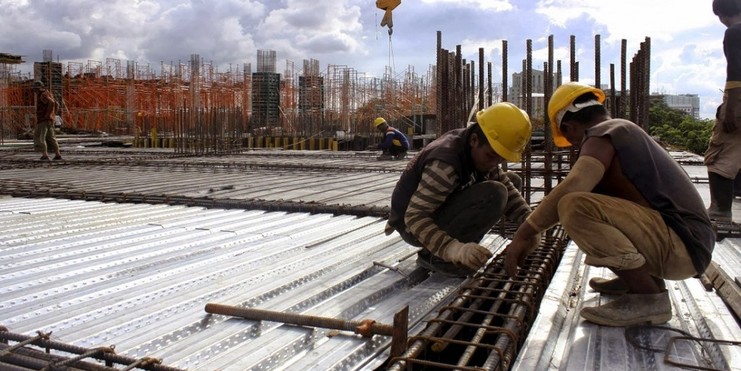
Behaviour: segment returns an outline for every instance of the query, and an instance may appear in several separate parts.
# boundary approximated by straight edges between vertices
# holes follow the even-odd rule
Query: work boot
[[[671,302],[667,291],[663,290],[662,292],[654,294],[624,294],[617,299],[606,304],[595,307],[588,307],[582,308],[580,315],[585,319],[599,325],[618,327],[623,327],[647,323],[652,324],[662,324],[668,322],[672,317]]]
[[[628,288],[624,281],[618,277],[611,279],[607,279],[599,277],[590,279],[589,284],[590,288],[602,294],[611,295],[621,295],[628,292]],[[652,277],[658,286],[660,290],[665,290],[666,286],[665,282],[662,278]]]
[[[707,210],[710,219],[718,221],[730,222],[732,219],[732,207],[734,187],[734,179],[729,179],[713,172],[709,172],[709,181],[711,201],[710,207]]]
[[[416,262],[419,266],[431,271],[440,273],[451,276],[464,278],[468,276],[472,276],[477,272],[467,267],[456,265],[450,262],[445,261],[429,252],[427,249],[423,249],[418,252],[418,256]]]
[[[390,160],[394,159],[393,158],[393,156],[389,154],[383,154],[379,156],[378,155],[377,160],[381,161]]]

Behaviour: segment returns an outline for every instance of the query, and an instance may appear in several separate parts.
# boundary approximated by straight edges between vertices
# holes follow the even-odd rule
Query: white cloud
[[[422,3],[443,6],[451,6],[468,7],[472,6],[483,10],[504,11],[512,10],[514,7],[510,0],[421,0]]]
[[[594,34],[601,34],[602,82],[606,82],[610,63],[619,63],[621,40],[627,40],[628,62],[648,35],[651,39],[651,90],[700,94],[705,118],[713,115],[715,102],[719,99],[718,88],[724,83],[725,65],[721,43],[724,27],[712,13],[710,1],[684,0],[629,0],[613,1],[567,0],[404,0],[394,11],[394,31],[390,45],[386,29],[378,25],[383,14],[372,0],[234,0],[207,1],[187,0],[52,0],[40,1],[0,0],[0,43],[0,52],[24,55],[30,63],[20,67],[30,71],[33,61],[41,60],[42,49],[53,49],[55,59],[86,63],[90,59],[104,62],[108,57],[155,65],[188,59],[193,52],[218,66],[254,62],[258,48],[275,50],[279,61],[289,59],[300,65],[303,59],[317,59],[322,64],[346,65],[370,76],[382,75],[387,64],[396,69],[413,68],[422,75],[435,60],[436,31],[441,31],[443,47],[451,51],[460,44],[466,59],[478,61],[478,48],[484,48],[486,60],[494,65],[494,76],[500,79],[502,40],[508,40],[509,73],[519,72],[527,39],[532,40],[534,68],[540,68],[547,57],[547,37],[554,35],[554,59],[561,62],[566,79],[568,74],[570,36],[575,36],[581,79],[594,79]]]
[[[543,0],[537,5],[536,12],[547,17],[557,26],[564,27],[572,20],[577,19],[582,15],[586,15],[599,24],[605,25],[609,34],[609,41],[624,39],[632,41],[639,41],[650,35],[651,39],[663,40],[672,40],[674,35],[678,32],[706,27],[718,23],[718,19],[713,13],[709,2],[693,0],[653,0],[649,1],[641,0],[603,1],[579,0]]]

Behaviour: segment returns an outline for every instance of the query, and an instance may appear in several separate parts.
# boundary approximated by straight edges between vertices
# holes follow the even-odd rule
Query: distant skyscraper
[[[534,116],[541,117],[545,115],[545,107],[544,96],[545,90],[544,71],[538,70],[532,70],[532,115]],[[525,97],[526,89],[522,73],[514,73],[512,76],[512,82],[509,93],[509,101],[524,109],[526,106]],[[556,81],[556,76],[554,73],[553,81]]]
[[[701,118],[700,117],[700,97],[696,94],[683,94],[675,95],[663,94],[659,95],[663,101],[667,104],[668,107],[675,109],[680,110],[697,119]]]

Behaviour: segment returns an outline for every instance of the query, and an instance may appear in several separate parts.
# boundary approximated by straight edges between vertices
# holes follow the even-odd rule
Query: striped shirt
[[[442,256],[444,251],[455,239],[437,226],[433,219],[434,213],[452,193],[460,188],[461,182],[453,166],[440,160],[433,160],[425,167],[418,186],[411,198],[404,219],[408,231],[413,235],[436,256]],[[487,175],[486,180],[498,181],[505,185],[508,191],[508,199],[504,213],[506,219],[519,223],[525,220],[530,213],[531,209],[502,169],[498,167]],[[476,180],[472,179],[471,185]]]

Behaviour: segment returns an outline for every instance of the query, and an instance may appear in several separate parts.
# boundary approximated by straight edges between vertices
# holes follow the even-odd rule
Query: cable
[[[664,361],[669,364],[682,367],[701,370],[716,371],[717,369],[677,362],[671,359],[669,350],[674,349],[674,342],[678,340],[687,340],[696,342],[704,353],[708,351],[706,347],[703,343],[706,342],[737,346],[741,346],[741,342],[708,338],[702,338],[693,336],[687,332],[682,330],[670,327],[654,325],[636,325],[625,328],[625,337],[627,342],[639,349],[652,351],[665,354]],[[657,348],[641,344],[639,338],[647,334],[642,332],[643,329],[657,329],[676,332],[683,336],[673,336],[669,338],[664,348]]]
[[[691,336],[690,334],[682,330],[677,329],[670,327],[661,326],[655,325],[633,325],[635,326],[625,327],[625,337],[627,342],[635,347],[639,349],[652,351],[662,353],[666,352],[664,348],[654,348],[648,345],[641,344],[639,339],[641,335],[641,330],[646,329],[657,329],[669,331],[673,331],[685,336]]]
[[[391,68],[391,77],[393,77],[395,72],[395,64],[393,51],[391,29],[389,29],[389,65]]]

